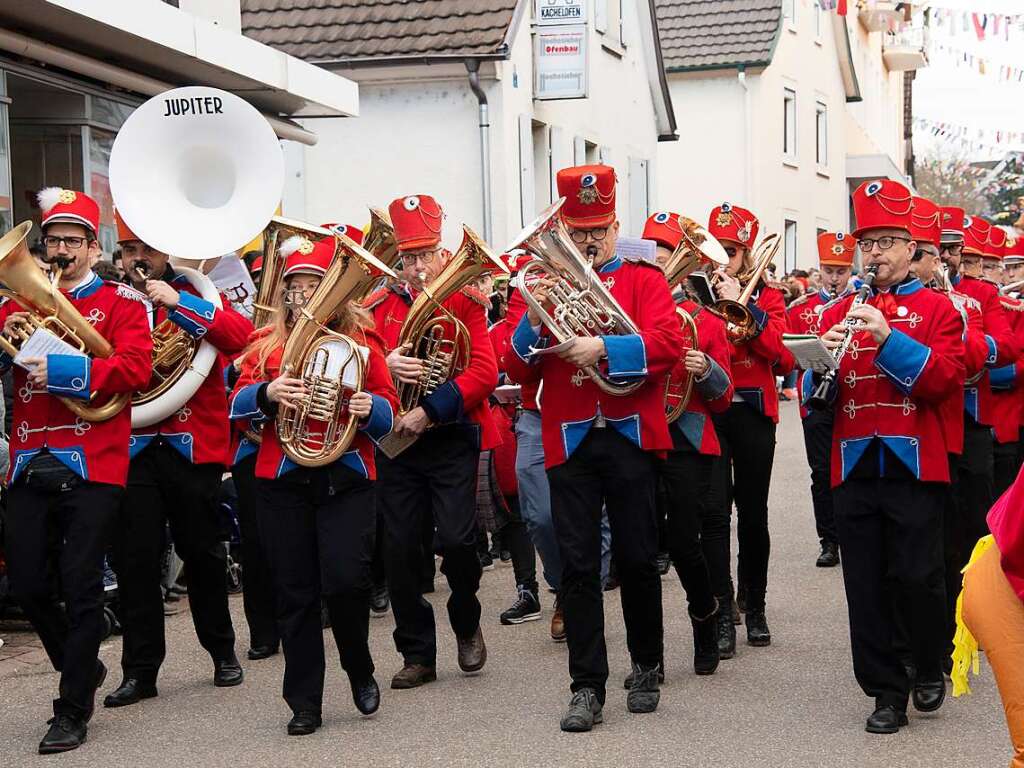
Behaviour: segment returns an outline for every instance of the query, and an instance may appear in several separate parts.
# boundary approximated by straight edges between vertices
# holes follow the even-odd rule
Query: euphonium
[[[728,263],[728,257],[720,243],[696,221],[685,217],[679,217],[681,232],[680,242],[663,267],[668,284],[674,291],[694,271],[700,266],[702,260],[720,264]],[[679,361],[666,379],[665,392],[665,407],[667,420],[671,423],[678,419],[686,409],[694,387],[694,377],[682,363],[687,350],[698,350],[698,331],[693,317],[684,308],[676,307],[676,312],[680,321],[684,342]]]
[[[740,278],[739,282],[744,283],[744,287],[737,300],[719,299],[710,310],[725,321],[727,334],[732,343],[745,343],[757,335],[757,327],[752,314],[747,305],[760,283],[762,275],[777,254],[781,244],[781,237],[776,232],[765,237],[759,244],[753,254],[754,266],[748,273]]]
[[[46,276],[31,257],[26,241],[33,222],[25,221],[0,238],[0,282],[8,288],[0,290],[0,294],[15,302],[28,312],[28,317],[15,331],[13,340],[0,335],[0,348],[13,358],[18,354],[20,348],[37,329],[45,329],[82,352],[97,358],[107,358],[113,354],[112,346],[77,310],[72,304]],[[122,410],[129,401],[128,393],[120,393],[101,404],[60,397],[61,401],[74,413],[85,421],[98,422],[110,419]]]
[[[378,208],[370,207],[370,225],[363,238],[362,247],[393,271],[401,259],[398,248],[393,226],[387,212]],[[382,277],[368,285],[364,294],[358,298],[364,299],[375,291],[386,285],[388,278]]]
[[[258,329],[270,323],[277,309],[277,299],[280,292],[286,259],[281,258],[279,251],[281,245],[291,236],[301,235],[314,242],[323,238],[334,236],[330,230],[299,221],[278,216],[274,216],[263,230],[263,268],[257,295],[253,303],[253,326]]]
[[[523,247],[537,257],[521,269],[519,289],[528,306],[537,313],[559,345],[577,337],[639,334],[639,329],[614,298],[594,270],[592,264],[579,253],[558,213],[566,199],[562,198],[545,210],[517,236],[511,247]],[[614,381],[595,365],[583,369],[602,391],[611,395],[627,395],[642,386],[643,380],[624,383]],[[529,288],[535,280],[550,276],[556,281],[548,293],[549,311],[534,298]]]
[[[301,309],[287,339],[281,361],[281,373],[301,378],[307,392],[301,407],[280,406],[276,422],[278,438],[284,453],[299,465],[310,467],[324,466],[338,460],[348,449],[356,433],[359,419],[348,412],[347,404],[351,395],[361,390],[365,382],[365,360],[360,346],[351,338],[328,327],[347,303],[361,296],[367,286],[383,276],[395,276],[389,268],[346,236],[336,235],[336,255],[315,292]]]

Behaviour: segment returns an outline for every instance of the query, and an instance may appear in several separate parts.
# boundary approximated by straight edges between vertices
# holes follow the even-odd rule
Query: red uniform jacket
[[[195,394],[184,406],[160,423],[133,430],[130,440],[130,456],[134,457],[159,435],[191,462],[197,464],[207,463],[228,464],[230,460],[230,429],[223,370],[232,358],[242,351],[252,330],[251,322],[232,308],[228,300],[222,296],[223,308],[219,309],[200,297],[187,278],[170,272],[165,280],[179,291],[181,298],[175,311],[167,314],[163,308],[157,310],[155,318],[149,313],[150,324],[158,325],[168,318],[194,337],[211,343],[219,352],[209,374]]]
[[[422,399],[421,404],[434,425],[461,423],[475,424],[480,432],[480,449],[485,450],[495,447],[502,438],[492,419],[487,399],[498,383],[498,369],[494,349],[487,334],[486,300],[478,295],[465,290],[450,297],[441,305],[464,323],[470,335],[471,357],[463,371]],[[365,303],[366,308],[372,311],[377,332],[384,341],[386,353],[392,351],[397,344],[401,329],[414,297],[398,286],[393,286],[372,294]]]
[[[505,318],[497,325],[501,330],[497,333],[492,333],[492,339],[495,343],[495,351],[499,358],[499,366],[507,375],[507,366],[504,360],[505,355],[515,354],[511,347],[511,339],[521,319],[527,312],[528,307],[520,291],[516,289],[511,293]],[[522,408],[534,411],[538,411],[537,396],[540,380],[521,383]]]
[[[975,278],[959,276],[953,280],[957,291],[976,300],[980,306],[988,352],[985,363],[988,369],[1014,364],[1020,355],[1022,341],[1015,337],[1011,329],[1008,314],[1000,302],[998,290],[992,283]],[[994,403],[988,373],[986,369],[979,379],[966,381],[965,390],[965,411],[980,424],[993,427],[995,420]]]
[[[1024,361],[1018,359],[1014,364],[989,369],[989,375],[993,401],[994,423],[994,435],[997,442],[1002,444],[1018,442],[1023,406],[1020,383],[1024,381],[1022,377]],[[1024,333],[1024,303],[1017,299],[1005,297],[999,299],[1009,316],[1011,328],[1015,338],[1020,339]]]
[[[75,307],[114,348],[112,356],[104,359],[52,354],[47,357],[48,387],[46,391],[33,389],[28,383],[26,371],[15,366],[9,483],[13,483],[33,457],[45,449],[85,480],[124,486],[126,481],[129,457],[128,446],[131,429],[131,408],[127,406],[111,419],[101,422],[87,422],[78,417],[59,400],[57,396],[85,401],[95,394],[97,403],[103,403],[115,394],[132,392],[146,386],[151,374],[152,341],[144,310],[143,295],[127,286],[104,282],[93,273],[69,293],[62,291]],[[22,310],[14,301],[7,301],[0,309],[0,327],[10,314]],[[1,355],[3,368],[13,363],[7,355]]]
[[[871,444],[878,439],[921,481],[949,482],[948,458],[940,411],[943,402],[960,386],[964,375],[963,323],[960,315],[945,296],[922,286],[914,277],[884,293],[875,292],[869,302],[887,314],[891,334],[880,347],[868,332],[857,331],[840,365],[833,436],[831,480],[834,488],[844,482]],[[845,318],[853,296],[838,301],[822,314],[820,328],[830,328]]]
[[[604,336],[607,360],[601,364],[612,379],[624,382],[643,380],[644,384],[630,395],[616,396],[603,393],[583,370],[564,361],[555,354],[539,355],[533,351],[550,343],[551,338],[546,328],[535,330],[524,313],[512,339],[512,353],[505,355],[509,378],[522,384],[542,382],[543,389],[539,399],[546,468],[558,466],[567,460],[584,439],[598,416],[604,417],[608,425],[644,450],[663,452],[672,448],[664,407],[665,377],[678,360],[683,340],[672,297],[661,269],[645,263],[626,262],[616,256],[597,271],[613,296],[641,331],[639,335]]]
[[[265,390],[267,383],[278,377],[283,349],[281,345],[272,352],[266,361],[262,375],[256,368],[257,359],[249,354],[243,362],[241,373],[231,397],[231,420],[253,420],[259,422],[262,436],[256,461],[255,475],[264,479],[275,479],[299,467],[285,455],[278,440],[275,420],[277,406],[266,399]],[[382,341],[371,331],[353,333],[353,340],[367,348],[369,352],[363,389],[374,397],[371,415],[360,424],[356,435],[348,450],[338,461],[367,479],[375,480],[375,470],[373,441],[377,441],[392,430],[394,410],[397,406],[397,395],[382,351]],[[255,339],[266,334],[269,329],[261,329],[254,334]]]
[[[731,352],[724,321],[705,310],[690,299],[679,301],[678,306],[693,317],[698,333],[698,347],[708,358],[710,369],[702,379],[695,380],[693,390],[685,411],[672,425],[681,432],[700,454],[717,456],[721,453],[719,441],[710,417],[712,413],[721,413],[728,409],[734,392],[731,377],[730,362]],[[681,357],[672,372],[681,377],[685,368]]]
[[[794,361],[792,356],[783,344],[782,337],[787,325],[784,299],[781,291],[771,287],[763,287],[748,304],[759,330],[758,334],[748,342],[732,345],[731,372],[736,395],[757,411],[777,422],[779,410],[775,375],[785,375],[792,369]]]
[[[832,300],[831,295],[822,289],[813,294],[806,294],[792,302],[786,311],[787,315],[787,332],[797,334],[809,334],[820,335],[824,332],[819,329],[820,314]],[[813,374],[808,371],[800,371],[798,379],[800,394],[800,415],[803,420],[810,413],[804,404],[814,391]],[[845,296],[849,292],[844,292],[841,296]]]
[[[967,381],[980,377],[985,369],[985,361],[988,356],[988,344],[985,337],[980,306],[974,299],[955,291],[947,295],[960,314],[963,326],[964,356],[965,377]],[[963,449],[964,427],[964,410],[965,390],[961,387],[950,395],[941,405],[943,431],[949,453],[960,455]]]

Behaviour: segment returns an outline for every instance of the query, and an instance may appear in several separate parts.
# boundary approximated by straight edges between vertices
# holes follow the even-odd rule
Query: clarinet
[[[831,407],[837,397],[837,378],[839,369],[849,347],[860,321],[847,315],[844,320],[845,336],[834,354],[837,366],[825,373],[817,386],[805,403],[806,407],[812,410],[821,411]],[[877,265],[868,268],[862,282],[850,306],[850,310],[865,303],[869,296],[872,284],[877,273]]]

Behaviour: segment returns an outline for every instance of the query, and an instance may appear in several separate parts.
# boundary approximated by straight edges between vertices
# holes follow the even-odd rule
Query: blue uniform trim
[[[844,482],[860,460],[875,437],[873,435],[867,437],[841,440],[840,445],[841,467],[841,478]]]
[[[977,387],[965,387],[964,392],[964,411],[977,421],[979,420],[979,391]]]
[[[12,468],[11,473],[11,483],[12,485],[31,460],[42,451],[42,447],[33,449],[23,449],[14,451]]]
[[[703,413],[690,412],[686,411],[673,423],[675,428],[679,430],[687,440],[695,449],[699,450],[702,443],[704,430],[706,426],[706,417]]]
[[[6,352],[0,352],[0,371],[5,371],[10,368],[13,363],[13,358]]]
[[[768,314],[755,304],[751,303],[748,303],[747,307],[753,317],[756,326],[759,332],[763,331],[767,324],[769,318]]]
[[[208,324],[213,322],[216,309],[215,305],[193,294],[182,291],[179,295],[178,307],[167,315],[169,319],[195,338],[202,338],[208,332]]]
[[[371,393],[373,401],[370,415],[360,428],[375,443],[392,431],[394,415],[390,402],[384,397]]]
[[[48,392],[62,396],[89,401],[91,395],[90,382],[91,361],[89,357],[81,355],[48,354],[47,358]]]
[[[532,349],[536,347],[541,336],[533,328],[530,324],[528,314],[524,314],[516,328],[512,338],[512,348],[520,359],[528,363],[532,363],[536,361],[532,358]]]
[[[161,435],[167,443],[176,450],[191,463],[194,463],[193,458],[193,448],[194,440],[192,434],[188,433],[169,434],[165,433]]]
[[[264,385],[261,383],[254,383],[244,387],[231,399],[229,414],[229,419],[235,420],[240,419],[252,418],[262,414],[262,412],[258,404],[258,395],[260,388]]]
[[[910,295],[922,289],[924,287],[919,278],[912,278],[890,289],[890,291],[893,295],[902,296]]]
[[[640,420],[639,413],[629,416],[616,419],[607,419],[608,425],[612,427],[618,432],[639,447],[643,448],[641,439]]]
[[[609,378],[619,380],[624,380],[641,378],[647,375],[647,366],[645,345],[641,336],[637,334],[621,335],[602,336],[605,346],[607,357]]]
[[[898,330],[892,330],[890,335],[882,345],[876,356],[874,364],[891,380],[893,384],[905,394],[910,395],[917,380],[926,366],[931,354],[931,349]]]
[[[259,445],[246,438],[242,438],[236,450],[232,464],[232,466],[236,465],[241,461],[259,450]]]
[[[561,427],[565,458],[568,459],[580,445],[588,432],[593,422],[595,417],[576,421],[562,422]]]
[[[985,365],[990,368],[995,365],[998,355],[998,348],[995,340],[990,335],[986,334],[984,337],[988,350],[988,354],[985,361]]]
[[[154,432],[149,434],[132,434],[129,438],[129,460],[133,459],[147,447],[158,434]]]
[[[56,458],[69,469],[78,475],[84,480],[88,480],[88,472],[85,463],[85,454],[84,447],[80,446],[73,446],[75,447],[57,448],[49,447],[47,450]]]
[[[1013,364],[1003,366],[991,369],[989,376],[990,383],[993,390],[1011,390],[1016,384],[1016,366]]]
[[[340,460],[341,464],[350,468],[364,478],[368,478],[369,474],[368,470],[358,450],[352,450],[343,454]]]
[[[613,258],[595,270],[600,274],[608,274],[616,271],[624,264],[622,257],[616,254]]]
[[[447,381],[430,394],[422,398],[420,404],[434,424],[447,424],[457,422],[463,415],[463,397],[457,385],[451,381]]]
[[[764,414],[764,401],[762,391],[758,388],[737,388],[735,392],[746,404],[754,408],[760,413]]]
[[[291,471],[296,469],[300,466],[291,460],[286,456],[282,456],[278,466],[275,478],[279,478]]]
[[[884,445],[892,451],[908,469],[914,474],[915,478],[920,478],[919,440],[915,437],[903,436],[880,436]]]
[[[816,387],[812,371],[808,370],[802,373],[799,380],[800,402],[804,406],[813,393]]]
[[[730,384],[729,377],[721,366],[711,358],[705,355],[706,360],[709,364],[709,369],[703,378],[696,379],[695,384],[698,392],[706,400],[714,400],[723,396],[728,389]]]
[[[89,281],[81,285],[69,292],[69,296],[74,299],[86,298],[97,292],[104,284],[103,280],[95,273],[91,273],[92,277]]]

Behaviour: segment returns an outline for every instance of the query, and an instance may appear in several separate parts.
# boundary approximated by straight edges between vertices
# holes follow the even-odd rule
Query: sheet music
[[[836,369],[838,365],[832,353],[825,347],[820,338],[809,334],[783,334],[783,343],[796,358],[798,366],[805,370],[811,370],[817,373],[822,373]]]
[[[84,357],[88,357],[77,348],[62,340],[52,333],[42,328],[38,328],[22,346],[18,354],[14,359],[13,363],[26,370],[31,370],[35,367],[25,363],[25,359],[38,357],[45,358],[50,354],[70,355]]]
[[[617,241],[616,246],[616,255],[628,261],[638,261],[642,260],[652,263],[656,263],[657,244],[652,240],[620,236]]]

